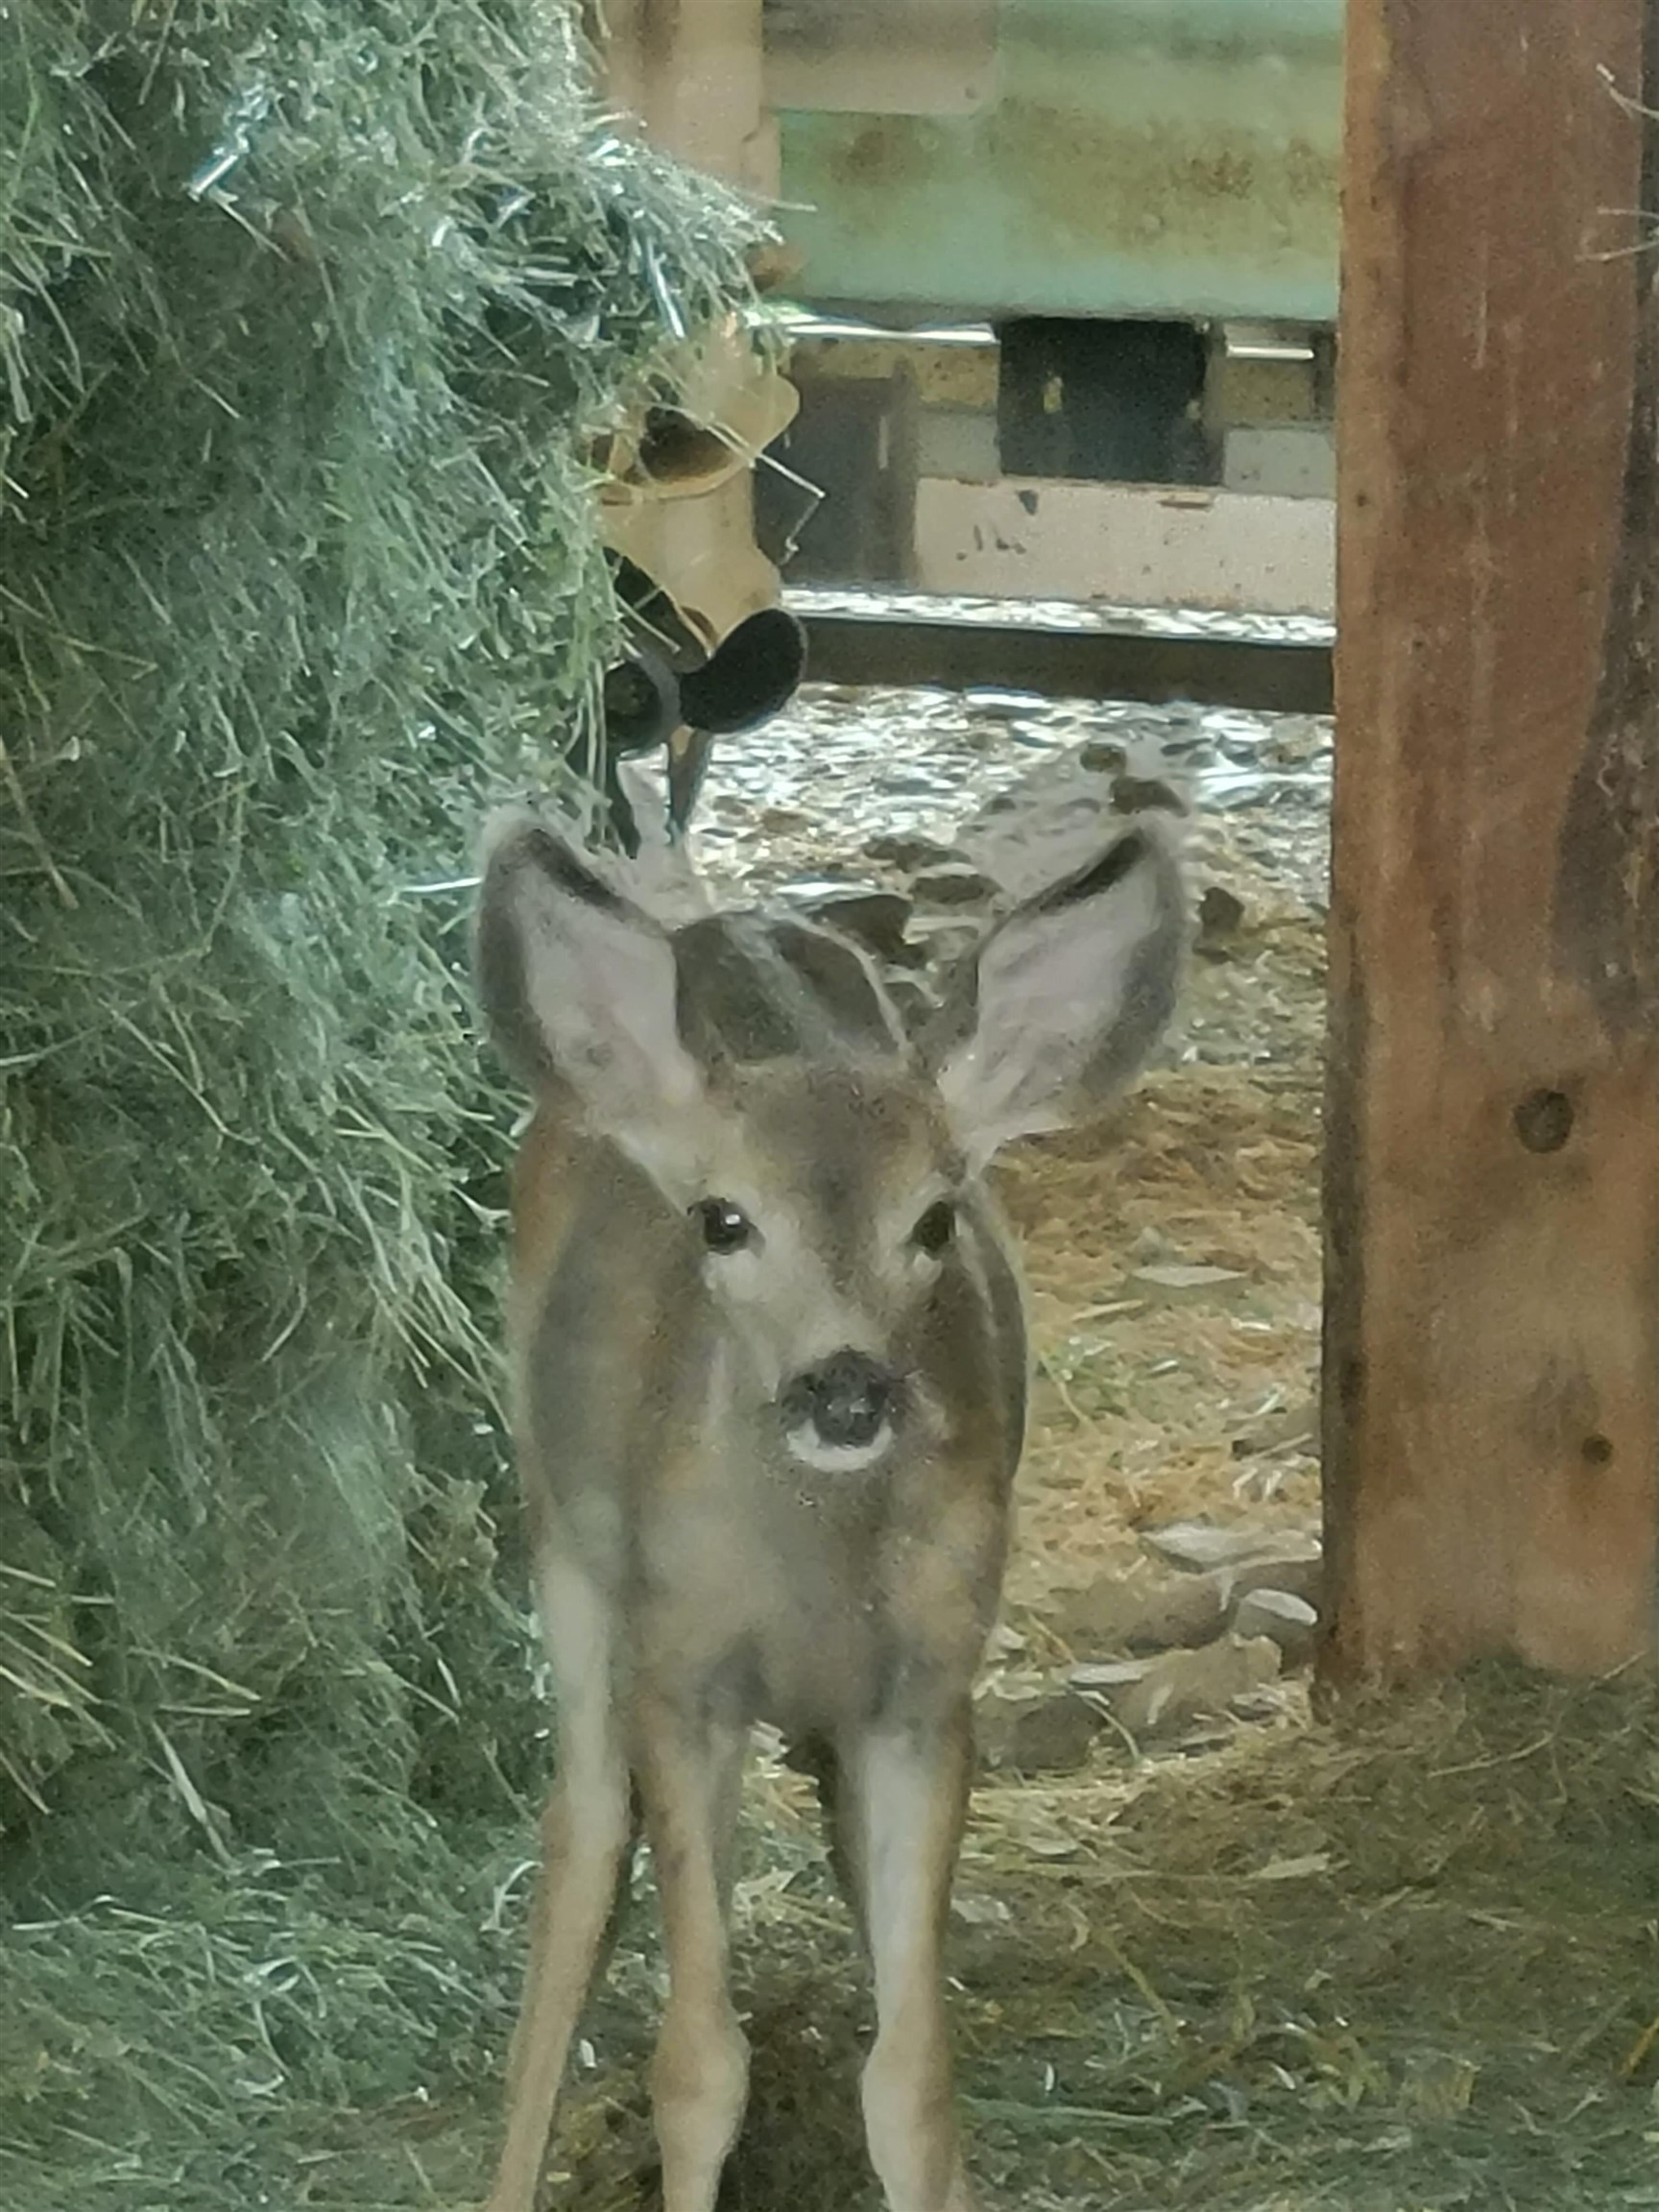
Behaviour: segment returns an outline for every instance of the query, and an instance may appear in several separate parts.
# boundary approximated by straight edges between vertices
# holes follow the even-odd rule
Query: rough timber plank
[[[1632,103],[1659,101],[1659,5],[1625,0],[1352,0],[1349,22],[1331,1064],[1328,1107],[1327,1542],[1334,1602],[1326,1680],[1393,1675],[1503,1650],[1573,1673],[1608,1670],[1652,1649],[1659,1453],[1659,350],[1649,230],[1630,210],[1659,208],[1655,127]]]

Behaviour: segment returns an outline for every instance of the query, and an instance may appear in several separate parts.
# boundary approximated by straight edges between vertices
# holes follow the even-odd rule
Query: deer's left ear
[[[966,987],[974,1006],[965,1031],[959,1019],[936,1068],[939,1086],[956,1134],[971,1159],[981,1165],[1011,1139],[1063,1126],[1094,1115],[1138,1072],[1173,1015],[1186,925],[1185,898],[1176,854],[1156,826],[1139,824],[1124,830],[1089,864],[1026,902],[989,932],[970,965]]]

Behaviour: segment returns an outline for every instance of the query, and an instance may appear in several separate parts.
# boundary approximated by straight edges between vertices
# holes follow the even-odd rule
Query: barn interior
[[[1451,31],[1387,0],[615,0],[602,38],[571,0],[324,5],[115,11],[12,0],[0,46],[0,2200],[23,2212],[458,2212],[488,2195],[551,1735],[497,1369],[505,1172],[518,1104],[480,1056],[466,959],[477,815],[505,791],[559,792],[661,861],[674,813],[713,894],[811,909],[860,939],[911,1004],[1050,855],[1147,809],[1179,821],[1194,910],[1178,1019],[1150,1069],[1099,1124],[1022,1144],[998,1175],[1027,1269],[1037,1368],[1006,1597],[976,1701],[981,1761],[951,1915],[951,2003],[972,2165],[987,2204],[1062,2212],[1416,2212],[1659,2204],[1659,1714],[1650,1676],[1659,1464],[1650,1137],[1617,1103],[1653,1073],[1653,711],[1645,635],[1606,612],[1654,568],[1638,429],[1649,390],[1653,37],[1641,0],[1470,0]],[[1432,1362],[1409,1465],[1324,1382],[1373,1310],[1332,1309],[1332,1185],[1381,1075],[1349,1067],[1358,969],[1428,1095],[1393,1158],[1437,1143],[1431,1036],[1516,1033],[1532,1096],[1575,1101],[1564,1183],[1535,1244],[1499,1236],[1502,1179],[1450,1224],[1402,1210],[1398,1233],[1491,1254],[1492,1337]],[[856,2099],[870,1995],[806,1787],[763,1737],[751,1765],[733,1918],[754,2095],[720,2202],[753,2212],[876,2206]],[[1630,986],[1586,1022],[1521,943],[1510,973],[1457,886],[1552,854],[1587,735],[1563,668],[1576,652],[1631,763],[1605,949]],[[577,2049],[544,2200],[598,2212],[659,2202],[646,2077],[665,1977],[648,1857]],[[1563,1474],[1482,1429],[1520,1264],[1561,1271],[1562,1341],[1514,1333],[1515,1389],[1572,1399]],[[1447,884],[1444,1002],[1387,972],[1388,901],[1455,813],[1472,859]],[[1509,486],[1557,465],[1603,492],[1604,535],[1574,547],[1544,501],[1432,506],[1442,485]],[[1479,279],[1542,367],[1503,417],[1451,301]],[[1407,528],[1439,531],[1469,589],[1418,665],[1434,589]],[[1544,705],[1508,759],[1489,733],[1529,687]],[[1364,1217],[1365,1297],[1404,1299]],[[1343,161],[1358,201],[1337,286]],[[1542,132],[1563,150],[1547,184],[1523,152]],[[663,700],[703,686],[698,734]]]

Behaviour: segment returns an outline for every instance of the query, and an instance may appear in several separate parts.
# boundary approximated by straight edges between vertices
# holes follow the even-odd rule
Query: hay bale
[[[615,616],[582,451],[670,340],[736,299],[755,221],[731,199],[618,137],[590,108],[572,9],[550,1],[184,0],[166,9],[16,0],[0,23],[0,1835],[20,1845],[53,1808],[53,1863],[100,1852],[142,1823],[349,1856],[401,1819],[407,1793],[475,1808],[535,1756],[524,1625],[491,1582],[504,1454],[493,1404],[493,1296],[505,1101],[481,1070],[465,991],[464,875],[481,804],[579,766]]]
[[[466,868],[485,800],[580,774],[616,619],[585,456],[594,431],[658,386],[661,349],[739,299],[750,213],[618,135],[590,106],[572,7],[556,0],[15,1],[0,12],[0,1878],[11,1919],[0,2017],[0,2200],[37,2212],[312,2200],[340,2109],[493,2076],[516,1971],[500,1931],[545,1727],[519,1590],[496,1578],[495,1511],[509,1492],[494,1390],[494,1296],[509,1100],[481,1063],[465,979]],[[395,2128],[362,2201],[407,2182],[411,2153]]]

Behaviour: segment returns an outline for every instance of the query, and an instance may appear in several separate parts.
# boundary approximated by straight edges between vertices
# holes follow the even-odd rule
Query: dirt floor
[[[961,915],[926,913],[916,855],[941,847],[1015,877],[1098,822],[1123,770],[1190,801],[1191,875],[1203,916],[1176,1034],[1108,1124],[1023,1148],[1001,1172],[1030,1278],[1040,1371],[1014,1560],[982,1706],[986,1757],[962,1860],[953,1925],[953,2004],[972,2159],[988,2212],[1529,2212],[1659,2205],[1659,1705],[1646,1683],[1554,1687],[1500,1671],[1333,1717],[1313,1716],[1291,1612],[1240,1635],[1252,1576],[1318,1598],[1316,1423],[1321,951],[1330,731],[1307,720],[818,688],[753,747],[729,746],[711,777],[703,854],[721,891],[802,897],[896,887],[947,938]],[[216,1949],[184,1891],[118,1952],[93,1949],[108,1988],[152,1993],[157,2021],[242,2015],[228,1972],[284,2025],[234,2067],[247,2152],[226,2171],[221,2136],[200,2144],[187,2078],[142,2103],[151,2139],[129,2152],[96,2111],[58,2156],[24,2140],[38,2037],[1,2051],[0,2198],[35,2212],[461,2212],[488,2191],[533,1836],[529,1817],[448,1861],[451,1911],[483,1935],[464,1986],[426,1925],[370,1889],[353,1918],[276,1936],[228,1881]],[[734,2212],[876,2212],[855,2105],[871,2004],[805,1786],[762,1744],[751,1778],[735,1916],[739,1999],[755,2050],[751,2112],[722,2202]],[[655,2203],[645,2075],[663,1985],[645,1861],[634,1911],[585,2028],[549,2172],[549,2206],[625,2212]],[[278,2098],[294,1987],[336,2040],[356,1990],[396,1985],[398,2051],[351,2055],[300,2104]],[[72,2053],[98,2034],[78,2013],[59,2038]]]
[[[1310,1719],[1305,1673],[1275,1659],[1154,1729],[1126,1725],[1104,1695],[1023,1774],[1002,1765],[979,1785],[956,1907],[956,2008],[975,2163],[990,2205],[1222,2212],[1422,2212],[1429,2206],[1659,2205],[1659,1728],[1647,1692],[1617,1685],[1571,1693],[1496,1674],[1321,1726]],[[1304,1540],[1317,1527],[1318,1135],[1327,730],[1319,725],[980,700],[818,693],[803,702],[778,756],[728,763],[709,792],[709,863],[730,884],[884,880],[868,849],[896,828],[950,841],[989,796],[1058,775],[1092,739],[1126,741],[1142,773],[1149,748],[1194,801],[1193,882],[1238,900],[1194,957],[1178,1038],[1108,1127],[1025,1148],[1002,1175],[1028,1264],[1041,1371],[1005,1614],[989,1688],[1073,1699],[1080,1594],[1169,1577],[1145,1539],[1172,1522]],[[760,2212],[874,2206],[859,2148],[854,2079],[869,2008],[802,1785],[763,1756],[751,1793],[737,1938],[756,2060],[752,2118],[731,2176],[730,2203]],[[642,2078],[661,1976],[645,1908],[594,2016],[560,2142],[553,2200],[602,2212],[640,2202],[650,2153]]]

